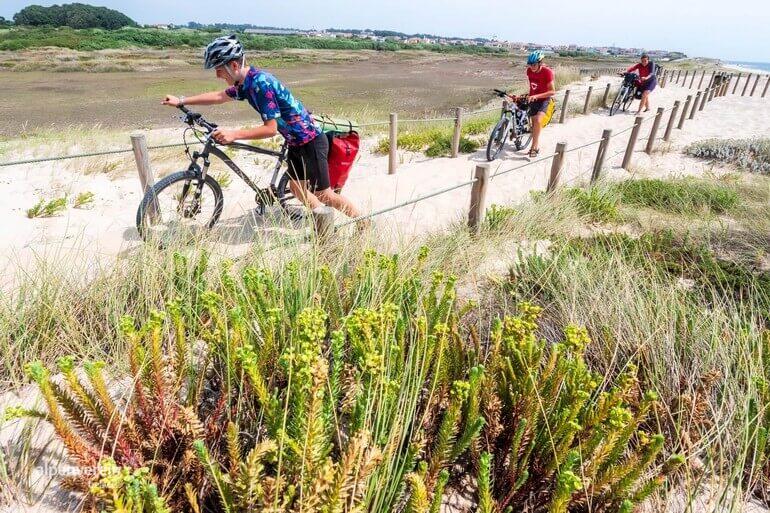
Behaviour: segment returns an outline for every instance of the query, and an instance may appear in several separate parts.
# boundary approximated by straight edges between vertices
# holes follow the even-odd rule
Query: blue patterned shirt
[[[230,86],[225,93],[230,97],[237,100],[247,100],[252,107],[260,114],[264,122],[275,119],[277,123],[278,130],[290,146],[302,146],[314,140],[321,132],[306,109],[278,79],[271,74],[251,66],[241,86]]]

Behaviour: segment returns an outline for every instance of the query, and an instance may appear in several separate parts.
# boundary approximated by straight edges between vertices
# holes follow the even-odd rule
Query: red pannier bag
[[[328,161],[330,184],[332,189],[338,192],[342,189],[347,180],[359,150],[360,142],[360,135],[356,132],[352,130],[347,132],[331,131],[326,133],[329,143]]]

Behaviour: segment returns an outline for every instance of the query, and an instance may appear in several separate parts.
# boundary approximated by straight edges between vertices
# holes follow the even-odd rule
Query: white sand
[[[59,262],[76,269],[77,276],[85,276],[97,265],[110,265],[114,258],[128,255],[142,245],[134,226],[136,209],[142,196],[137,176],[130,171],[116,178],[104,173],[93,173],[93,166],[111,160],[104,158],[0,168],[0,197],[4,198],[0,212],[5,220],[0,225],[0,286],[9,287],[20,269],[29,269],[38,260]],[[684,156],[680,150],[689,143],[709,137],[734,138],[761,136],[770,133],[770,98],[760,98],[761,86],[755,98],[740,97],[742,82],[736,96],[716,98],[692,121],[687,121],[683,131],[675,129],[671,144],[658,143],[656,147],[671,150],[650,155],[643,153],[645,141],[639,141],[630,172],[619,168],[629,132],[613,138],[604,175],[611,179],[621,179],[632,175],[657,176],[702,174],[713,168],[711,164]],[[477,164],[484,162],[483,152],[455,159],[429,159],[419,154],[401,152],[401,164],[396,175],[387,175],[387,157],[374,155],[369,151],[376,141],[367,140],[344,193],[368,211],[381,209],[470,179]],[[415,235],[441,227],[466,215],[469,202],[470,186],[377,217],[374,222],[379,234],[390,233],[401,237]],[[253,193],[233,174],[233,183],[225,191],[225,212],[211,237],[220,242],[224,253],[236,255],[245,252],[256,237],[270,237],[270,224],[254,214]],[[623,113],[611,117],[603,110],[597,113],[568,119],[564,125],[552,124],[544,132],[541,143],[542,155],[550,155],[558,141],[568,141],[568,149],[598,140],[606,127],[617,133],[633,124],[634,115]],[[488,203],[511,203],[526,197],[533,190],[544,190],[551,164],[549,160],[492,179],[487,198]],[[72,197],[83,191],[92,191],[97,199],[90,210],[69,209],[61,216],[44,219],[28,219],[24,212],[42,196],[53,197],[54,191],[69,192]],[[562,174],[562,184],[576,184],[588,180],[597,149],[597,144],[568,154]],[[653,110],[647,114],[640,137],[647,138],[657,106],[666,107],[659,133],[661,138],[674,100],[685,100],[693,91],[670,83],[666,88],[658,88],[652,98]],[[524,155],[509,151],[491,165],[494,174],[529,162]],[[148,141],[181,141],[181,130],[166,130],[148,133]],[[262,176],[265,181],[270,175],[255,165],[251,156],[242,154],[239,159],[251,176]],[[157,165],[168,171],[187,167],[180,150],[179,159]],[[606,83],[617,79],[604,77],[593,83],[597,94],[602,94]],[[572,101],[582,102],[583,94],[575,94]],[[123,156],[126,166],[130,166],[131,155]],[[36,155],[45,154],[44,148],[37,148]],[[13,159],[19,155],[6,155],[5,159]]]

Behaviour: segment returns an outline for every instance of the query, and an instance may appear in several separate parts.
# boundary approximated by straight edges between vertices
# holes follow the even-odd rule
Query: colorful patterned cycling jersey
[[[260,113],[263,121],[276,120],[278,130],[286,140],[290,146],[302,146],[314,140],[321,132],[314,122],[307,110],[277,78],[267,72],[251,67],[248,72],[247,76],[241,85],[229,87],[225,92],[229,97],[239,100],[247,100],[252,107]]]

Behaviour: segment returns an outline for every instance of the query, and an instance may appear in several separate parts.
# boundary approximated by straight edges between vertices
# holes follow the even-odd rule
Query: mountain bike
[[[532,131],[531,122],[527,112],[529,104],[526,96],[522,97],[512,96],[503,91],[496,89],[494,91],[496,95],[507,100],[504,105],[500,119],[492,131],[488,141],[486,153],[488,162],[494,161],[502,151],[509,140],[513,142],[517,151],[525,149],[530,145],[532,138]]]
[[[289,185],[289,176],[282,168],[287,159],[288,146],[285,141],[278,151],[241,143],[232,143],[225,147],[277,158],[268,187],[261,188],[233,162],[212,136],[218,125],[207,121],[201,114],[189,110],[183,106],[178,106],[184,115],[181,119],[187,126],[183,138],[186,147],[185,152],[190,159],[188,169],[170,174],[156,183],[147,191],[140,204],[136,216],[136,226],[142,238],[167,238],[180,230],[193,231],[212,228],[222,214],[224,203],[223,193],[220,184],[209,173],[212,155],[221,160],[254,191],[258,215],[264,215],[267,207],[276,203],[291,217],[301,216],[304,210],[302,202],[292,194]],[[192,152],[186,135],[191,131],[203,148]]]
[[[625,73],[620,75],[624,78],[620,88],[610,108],[609,115],[611,116],[619,110],[626,111],[635,98],[639,79],[639,75],[635,73]]]

